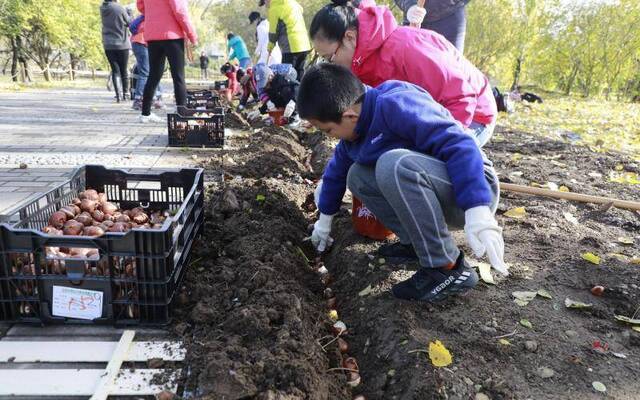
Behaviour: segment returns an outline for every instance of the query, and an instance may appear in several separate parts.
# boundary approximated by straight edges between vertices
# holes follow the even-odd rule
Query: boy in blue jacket
[[[410,278],[393,286],[392,291],[396,298],[430,302],[442,300],[452,294],[465,292],[477,284],[478,275],[465,261],[463,252],[455,244],[448,227],[464,228],[469,245],[478,257],[486,252],[493,268],[506,275],[508,271],[503,261],[504,247],[502,232],[494,217],[499,197],[498,180],[491,165],[474,141],[454,119],[447,110],[432,99],[428,92],[412,84],[398,81],[388,81],[375,88],[366,88],[348,69],[332,64],[320,64],[309,69],[302,80],[297,103],[300,116],[331,136],[341,139],[325,171],[317,192],[320,217],[313,227],[312,242],[319,251],[324,251],[333,242],[330,236],[332,216],[338,212],[347,186],[373,213],[382,223],[399,237],[400,242],[380,247],[379,254],[390,259],[418,259],[421,268]]]

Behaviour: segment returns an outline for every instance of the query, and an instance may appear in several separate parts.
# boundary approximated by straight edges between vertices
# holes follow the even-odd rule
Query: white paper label
[[[53,286],[52,315],[57,316],[91,320],[102,317],[103,293],[99,291],[88,290],[57,286]]]

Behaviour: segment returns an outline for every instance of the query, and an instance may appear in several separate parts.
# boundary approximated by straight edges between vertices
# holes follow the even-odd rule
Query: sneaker
[[[418,257],[412,245],[410,244],[403,244],[399,242],[395,242],[388,244],[384,244],[379,247],[377,251],[377,255],[385,259],[388,263],[393,264],[401,264],[418,261]]]
[[[140,111],[142,108],[142,104],[141,100],[137,99],[133,101],[132,105],[132,109],[138,111]]]
[[[148,116],[142,115],[139,116],[139,121],[144,124],[145,123],[162,123],[166,121],[162,118],[152,113]]]
[[[392,287],[392,293],[396,298],[406,300],[413,300],[427,302],[438,302],[444,300],[450,295],[461,294],[475,287],[479,279],[477,274],[474,269],[469,266],[464,259],[464,254],[461,252],[453,268],[449,270],[443,269],[420,268],[411,278],[397,284]]]

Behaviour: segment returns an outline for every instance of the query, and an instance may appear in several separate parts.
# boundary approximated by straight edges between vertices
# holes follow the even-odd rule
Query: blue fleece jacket
[[[360,115],[355,130],[358,138],[354,141],[340,140],[323,174],[323,184],[318,207],[323,214],[332,215],[339,210],[346,188],[346,180],[349,169],[354,162],[369,166],[375,166],[377,160],[384,152],[401,148],[423,153],[445,162],[454,191],[457,205],[464,210],[477,206],[491,205],[492,193],[484,174],[484,166],[483,155],[474,141],[454,119],[449,112],[432,98],[424,89],[409,83],[398,81],[388,81],[375,88],[369,88],[365,94]]]

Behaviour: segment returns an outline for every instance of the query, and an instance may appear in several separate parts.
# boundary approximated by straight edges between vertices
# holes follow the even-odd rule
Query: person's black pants
[[[168,59],[174,87],[175,101],[177,106],[186,105],[186,84],[184,74],[185,64],[184,39],[174,39],[176,40],[148,41],[149,62],[150,68],[149,76],[144,89],[142,105],[142,115],[150,115],[150,112],[154,94],[164,72],[165,66],[165,60]]]
[[[124,99],[125,94],[128,93],[128,88],[129,84],[128,79],[128,63],[129,51],[128,49],[122,50],[109,50],[105,49],[105,53],[111,69],[112,79],[117,100]],[[118,84],[118,78],[120,78],[122,88]]]
[[[305,52],[289,53],[282,53],[282,64],[291,64],[296,71],[298,76],[297,75],[297,80],[299,83],[302,79],[304,72],[305,65],[307,54],[308,56],[309,51],[303,51]]]

